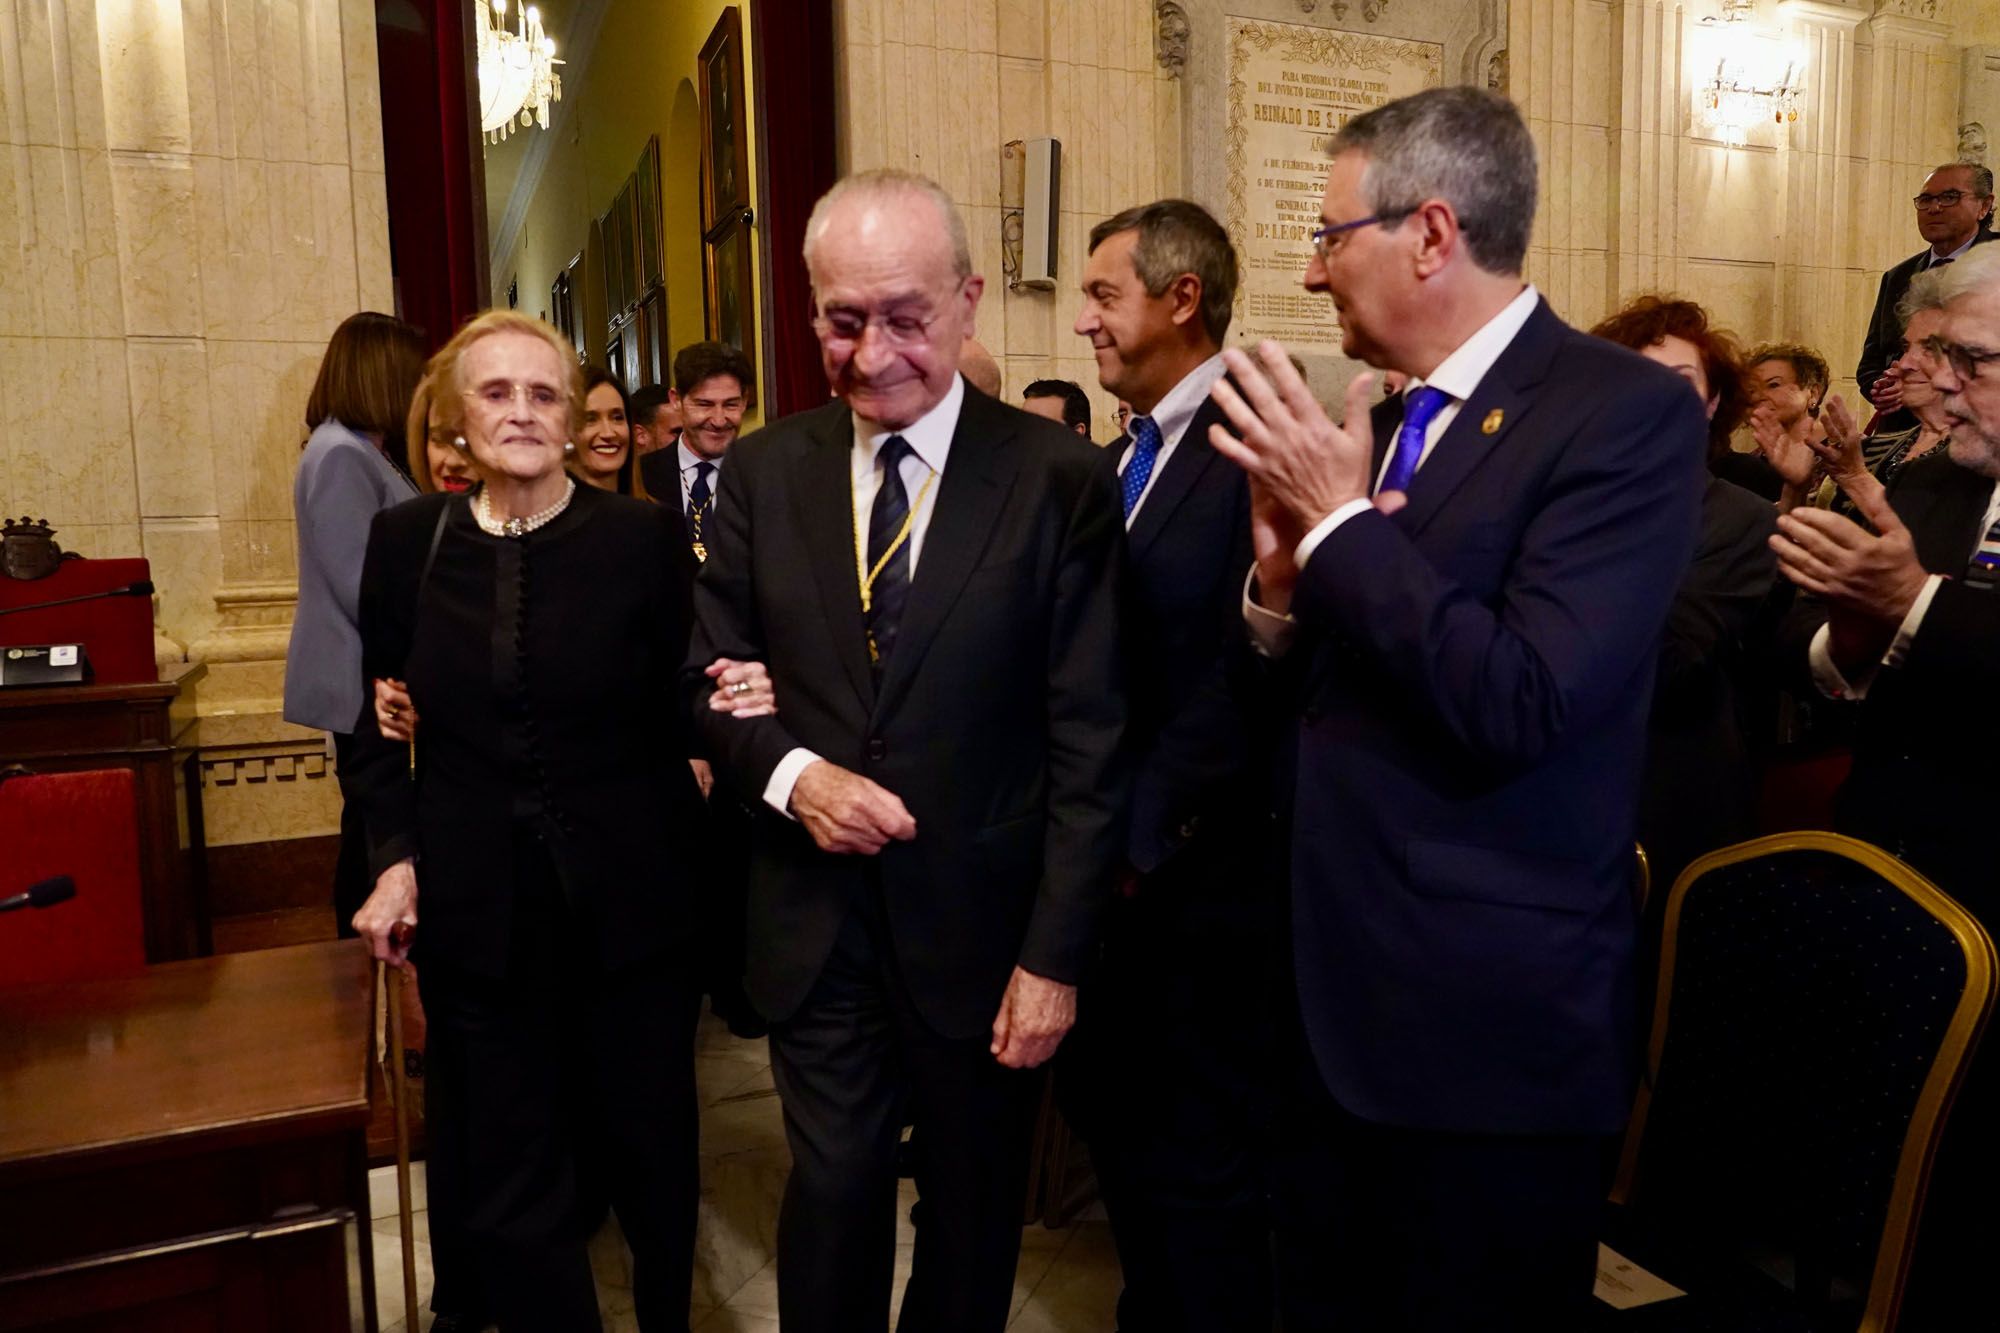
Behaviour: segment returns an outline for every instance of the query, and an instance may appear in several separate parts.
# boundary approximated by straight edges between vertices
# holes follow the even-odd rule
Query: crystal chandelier
[[[537,123],[545,130],[549,125],[549,103],[561,99],[562,92],[554,41],[546,35],[534,5],[518,11],[515,31],[506,28],[507,0],[479,0],[474,5],[477,28],[477,68],[481,107],[481,128],[488,143],[496,143],[508,137],[516,127],[525,129]]]

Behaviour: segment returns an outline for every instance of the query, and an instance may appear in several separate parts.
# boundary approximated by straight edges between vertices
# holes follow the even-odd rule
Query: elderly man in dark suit
[[[1290,863],[1297,1029],[1275,1147],[1281,1299],[1288,1328],[1520,1331],[1576,1327],[1590,1300],[1606,1147],[1625,1121],[1634,1082],[1632,835],[1663,618],[1694,546],[1703,454],[1702,406],[1671,371],[1565,326],[1522,278],[1538,173],[1522,116],[1501,96],[1463,86],[1419,93],[1355,118],[1338,133],[1305,286],[1332,295],[1347,354],[1412,377],[1400,401],[1369,414],[1370,374],[1349,386],[1343,425],[1330,421],[1275,343],[1224,353],[1232,375],[1213,390],[1231,419],[1212,441],[1250,476],[1256,562],[1244,609],[1262,646],[1299,673]]]
[[[1090,340],[1103,388],[1133,408],[1127,436],[1105,451],[1106,468],[1117,472],[1129,542],[1133,731],[1139,772],[1126,855],[1126,891],[1112,907],[1101,970],[1085,985],[1077,1044],[1060,1066],[1065,1105],[1088,1143],[1125,1272],[1118,1322],[1122,1333],[1270,1328],[1269,1226],[1252,1122],[1267,1063],[1238,1005],[1216,1003],[1216,995],[1255,996],[1266,973],[1271,909],[1252,857],[1270,827],[1262,734],[1232,661],[1242,658],[1239,581],[1251,557],[1247,481],[1208,441],[1209,428],[1223,419],[1208,390],[1223,373],[1221,350],[1234,305],[1238,263],[1225,230],[1196,203],[1169,199],[1126,210],[1093,227],[1076,331]]]
[[[805,241],[825,370],[838,401],[780,422],[736,444],[717,502],[709,558],[696,585],[691,679],[718,657],[768,662],[779,714],[745,720],[695,708],[721,778],[763,805],[752,846],[747,989],[771,1025],[772,1061],[794,1163],[778,1228],[779,1307],[787,1331],[885,1329],[894,1254],[897,1143],[907,1110],[922,1142],[917,1176],[926,1207],[899,1327],[953,1333],[1002,1329],[1010,1306],[1035,1082],[1025,1071],[1049,1059],[1075,1019],[1075,993],[1122,850],[1124,708],[1119,643],[1121,536],[1117,498],[1097,453],[1066,429],[972,390],[955,369],[982,290],[958,214],[936,184],[901,172],[870,172],[841,181],[814,209]]]
[[[1901,351],[1902,324],[1896,308],[1916,274],[1954,262],[1974,245],[1994,239],[1991,223],[1994,206],[1992,170],[1970,163],[1951,163],[1933,169],[1914,198],[1918,227],[1926,248],[1883,273],[1856,373],[1858,387],[1885,416],[1878,428],[1878,434],[1895,433],[1917,424],[1902,404],[1900,381],[1887,372]]]

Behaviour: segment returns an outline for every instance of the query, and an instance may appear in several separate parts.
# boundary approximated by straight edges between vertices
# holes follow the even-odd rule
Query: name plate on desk
[[[80,644],[21,645],[0,649],[0,688],[83,683],[89,674],[88,660]]]

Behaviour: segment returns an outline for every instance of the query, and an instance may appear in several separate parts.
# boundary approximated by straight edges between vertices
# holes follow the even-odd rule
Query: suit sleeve
[[[1990,692],[1993,680],[2000,679],[2000,597],[1989,590],[1971,589],[1958,579],[1942,579],[1898,672],[1905,690],[1918,689],[1942,698],[1972,698]]]
[[[1896,269],[1884,274],[1879,285],[1877,299],[1864,340],[1856,374],[1859,391],[1865,399],[1873,385],[1900,352],[1901,330],[1896,321],[1891,290]]]
[[[1702,689],[1719,662],[1737,646],[1749,646],[1770,605],[1777,574],[1776,557],[1767,540],[1775,530],[1775,510],[1759,503],[1733,505],[1724,500],[1715,540],[1704,540],[1670,605],[1664,632],[1656,697],[1667,704],[1685,691]]]
[[[368,463],[355,449],[342,447],[322,453],[308,480],[299,508],[300,540],[313,551],[316,564],[324,571],[342,615],[351,623],[358,623],[359,577],[370,532],[370,519],[383,505]]]
[[[1234,659],[1239,651],[1249,656],[1243,634],[1240,588],[1234,578],[1224,577],[1217,583],[1221,593],[1210,611],[1213,654],[1197,687],[1154,736],[1136,781],[1128,856],[1136,870],[1148,874],[1165,862],[1186,839],[1180,832],[1188,817],[1201,812],[1242,775],[1251,753],[1251,723],[1245,703],[1243,665]],[[1246,486],[1232,476],[1243,495],[1235,509],[1223,569],[1236,572],[1254,562]]]
[[[1583,422],[1557,459],[1493,604],[1478,600],[1434,567],[1392,518],[1372,509],[1342,524],[1320,544],[1301,573],[1293,609],[1303,624],[1338,634],[1380,663],[1473,762],[1502,777],[1533,767],[1578,727],[1587,727],[1614,707],[1658,651],[1664,614],[1694,547],[1704,429],[1698,400],[1677,387],[1651,384],[1616,397]]]
[[[372,682],[378,677],[403,677],[413,631],[416,570],[407,566],[414,553],[398,540],[390,511],[382,511],[369,528],[358,593],[358,604],[363,662],[363,703],[354,725],[349,772],[342,775],[344,791],[362,805],[369,842],[371,879],[397,861],[420,853],[409,746],[382,736],[375,718]],[[427,543],[435,514],[421,526]]]
[[[1124,528],[1115,490],[1101,471],[1091,468],[1069,515],[1057,562],[1054,605],[1048,632],[1047,716],[1048,802],[1042,878],[1018,962],[1024,970],[1062,983],[1075,984],[1083,971],[1124,847],[1124,817],[1129,780],[1124,743],[1126,713],[1120,639]]]
[[[799,746],[782,721],[784,701],[780,696],[778,715],[741,720],[708,708],[711,686],[704,669],[718,657],[769,662],[768,645],[758,613],[751,547],[757,487],[755,453],[738,449],[721,473],[712,514],[703,532],[709,553],[694,583],[692,596],[693,628],[682,673],[683,705],[692,722],[695,752],[708,756],[721,776],[744,801],[759,806],[771,774],[785,755]]]

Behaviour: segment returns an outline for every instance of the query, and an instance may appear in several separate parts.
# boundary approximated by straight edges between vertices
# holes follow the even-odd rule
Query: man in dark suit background
[[[1628,1114],[1634,1079],[1632,843],[1634,812],[1663,618],[1694,544],[1705,431],[1701,404],[1670,371],[1565,326],[1521,277],[1537,189],[1534,147],[1519,112],[1499,95],[1459,86],[1420,93],[1359,116],[1338,133],[1305,286],[1332,295],[1347,354],[1413,376],[1399,403],[1368,417],[1369,374],[1348,387],[1344,426],[1331,422],[1275,343],[1224,354],[1231,374],[1213,390],[1231,420],[1211,438],[1250,475],[1256,563],[1244,610],[1263,647],[1300,673],[1291,845],[1291,923],[1298,1020],[1272,1164],[1286,1327],[1500,1332],[1572,1328],[1588,1313],[1607,1150]]]
[[[1123,846],[1125,714],[1119,644],[1121,538],[1117,500],[1097,453],[1065,429],[971,390],[955,369],[982,290],[958,214],[936,184],[902,172],[870,172],[841,181],[814,209],[805,241],[824,365],[838,401],[778,423],[735,445],[717,503],[709,558],[699,578],[688,678],[699,685],[712,658],[767,662],[779,713],[746,720],[694,707],[722,779],[762,804],[752,848],[748,989],[771,1024],[772,1064],[793,1159],[777,1237],[780,1317],[789,1333],[886,1328],[894,1251],[897,1145],[906,1110],[922,1142],[917,1175],[926,1206],[900,1326],[911,1333],[999,1331],[1010,1309],[1035,1081],[1024,1071],[1048,1060],[1075,1019],[1075,992]]]
[[[1271,1322],[1269,1223],[1255,1144],[1253,1102],[1268,1068],[1243,1006],[1217,997],[1255,997],[1267,972],[1270,907],[1254,858],[1268,836],[1267,757],[1231,662],[1241,656],[1240,580],[1251,557],[1247,481],[1207,440],[1208,427],[1223,420],[1208,391],[1219,376],[1237,281],[1237,261],[1224,228],[1193,202],[1164,200],[1124,211],[1092,228],[1076,332],[1090,340],[1103,388],[1132,407],[1127,436],[1106,449],[1105,464],[1118,478],[1128,534],[1132,733],[1138,769],[1122,893],[1107,922],[1104,959],[1083,990],[1079,1031],[1059,1065],[1065,1106],[1090,1148],[1124,1271],[1121,1332],[1268,1330]]]
[[[1974,245],[1992,240],[1993,180],[1991,169],[1970,162],[1940,165],[1929,174],[1914,199],[1918,228],[1927,248],[1883,273],[1856,373],[1858,387],[1884,416],[1877,433],[1894,433],[1916,425],[1914,418],[1901,406],[1900,384],[1887,370],[1901,352],[1902,325],[1895,311],[1915,274],[1955,261]]]
[[[1781,571],[1805,593],[1786,628],[1791,662],[1822,694],[1854,703],[1853,767],[1835,805],[1838,828],[1893,852],[1957,899],[1991,932],[2000,929],[2000,901],[1990,831],[1993,757],[2000,752],[2000,723],[1987,701],[2000,674],[2000,339],[2000,251],[1984,247],[1935,277],[1944,313],[1931,375],[1950,425],[1947,447],[1900,468],[1885,488],[1868,474],[1840,479],[1869,528],[1829,511],[1799,510],[1780,518],[1774,543]],[[1903,1324],[1919,1333],[1963,1327],[1963,1312],[1981,1297],[1977,1281],[1989,1243],[1992,1190],[2000,1178],[1990,1130],[2000,1095],[2000,1064],[1989,1050],[1977,1055],[1957,1095],[1921,1223]]]

